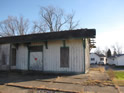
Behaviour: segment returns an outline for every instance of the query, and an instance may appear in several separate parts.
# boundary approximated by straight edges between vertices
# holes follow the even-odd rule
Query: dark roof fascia
[[[119,54],[114,56],[108,57],[111,58],[118,58],[124,56],[124,54]]]
[[[35,41],[34,39],[34,41],[30,41],[18,42],[6,42],[9,43],[16,44],[19,43],[17,44],[26,43],[34,42],[32,43],[41,42],[49,41],[62,40],[69,40],[67,39],[53,39],[51,40],[39,40]],[[69,38],[72,39],[85,39],[83,38]],[[1,44],[7,44],[5,43],[0,43]]]
[[[76,29],[78,30],[67,31],[53,32],[41,33],[35,34],[23,35],[17,36],[3,37],[0,38],[0,44],[9,43],[23,43],[38,42],[43,41],[58,40],[72,39],[87,38],[95,38],[96,32],[96,30],[94,29]]]
[[[107,57],[103,54],[100,54],[94,53],[100,57]]]
[[[119,55],[115,55],[118,57],[124,56],[124,54],[117,54]]]
[[[107,57],[104,55],[97,55],[100,57]]]

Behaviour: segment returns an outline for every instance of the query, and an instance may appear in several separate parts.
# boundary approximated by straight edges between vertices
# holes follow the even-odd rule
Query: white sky
[[[118,25],[120,26],[114,26],[113,28],[105,29],[107,30],[103,29],[105,31],[102,31],[98,33],[97,32],[96,30],[96,40],[95,38],[96,42],[96,46],[99,47],[100,47],[101,50],[104,50],[106,47],[111,48],[111,46],[116,44],[117,42],[119,46],[124,47],[124,26],[122,25]],[[124,49],[123,47],[123,51],[124,53]],[[91,50],[93,51],[96,49]]]

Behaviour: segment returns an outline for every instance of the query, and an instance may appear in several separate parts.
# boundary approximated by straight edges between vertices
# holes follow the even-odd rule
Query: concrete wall
[[[1,44],[0,47],[0,70],[8,70],[9,69],[9,65],[10,51],[10,44]]]

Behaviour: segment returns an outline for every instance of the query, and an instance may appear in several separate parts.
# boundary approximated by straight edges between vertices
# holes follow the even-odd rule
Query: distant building
[[[108,58],[107,59],[107,64],[112,65],[120,66],[124,66],[124,54],[117,54],[119,55],[112,56]]]
[[[102,54],[90,53],[90,64],[106,64],[106,56],[105,56]]]
[[[76,30],[66,31],[54,32],[42,33],[26,35],[17,36],[3,37],[0,38],[0,69],[3,70],[29,70],[45,72],[65,73],[84,73],[88,72],[90,64],[89,60],[90,54],[89,56],[90,46],[90,38],[95,38],[95,33],[96,35],[95,29],[78,29]]]

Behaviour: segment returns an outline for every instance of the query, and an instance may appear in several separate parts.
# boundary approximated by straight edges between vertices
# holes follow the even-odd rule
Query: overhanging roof
[[[7,43],[22,43],[37,42],[41,41],[56,40],[62,40],[74,38],[95,38],[96,32],[96,30],[94,29],[79,29],[75,30],[70,30],[66,31],[54,32],[40,33],[34,34],[22,35],[16,36],[2,37],[0,39],[0,44]]]

